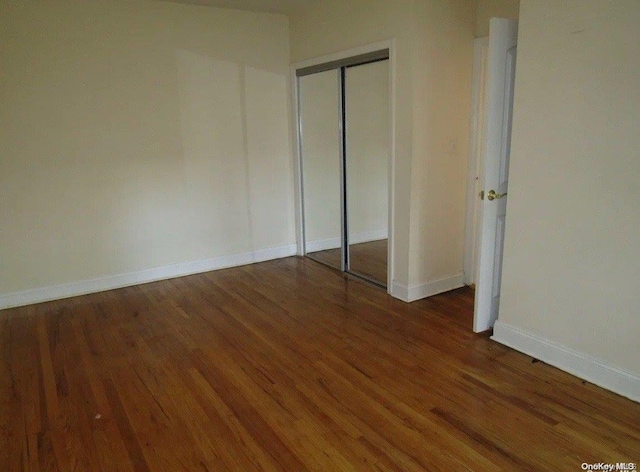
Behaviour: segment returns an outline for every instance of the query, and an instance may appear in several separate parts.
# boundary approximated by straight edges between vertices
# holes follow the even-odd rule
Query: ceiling
[[[292,13],[309,5],[317,0],[160,0],[175,3],[196,5],[202,5],[251,11],[266,12],[288,14]]]

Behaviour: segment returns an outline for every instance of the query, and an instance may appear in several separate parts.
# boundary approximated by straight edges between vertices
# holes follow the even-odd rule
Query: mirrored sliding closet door
[[[297,71],[298,77],[299,134],[301,159],[305,255],[319,262],[360,277],[381,286],[386,286],[388,267],[389,162],[390,146],[389,70],[388,49],[359,57]]]
[[[386,285],[387,279],[388,201],[389,121],[389,79],[388,60],[345,68],[345,150],[346,172],[347,232],[349,271],[367,278],[382,285]]]
[[[305,252],[307,256],[332,267],[342,270],[342,248],[341,169],[340,156],[341,140],[338,126],[340,121],[339,78],[337,70],[329,70],[305,76],[299,78],[299,112],[302,164]]]

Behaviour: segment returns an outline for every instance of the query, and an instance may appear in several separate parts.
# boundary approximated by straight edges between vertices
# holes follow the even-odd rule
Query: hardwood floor
[[[376,281],[385,286],[387,283],[387,249],[388,239],[379,240],[350,245],[350,249],[351,271]],[[341,266],[341,249],[331,249],[307,254],[313,259],[320,262],[339,269]]]
[[[0,312],[0,470],[211,471],[290,471],[459,471],[529,470],[534,471],[579,471],[583,462],[640,462],[640,405],[585,382],[471,332],[472,290],[462,289],[408,305],[391,298],[384,292],[304,258],[287,259],[181,278]]]

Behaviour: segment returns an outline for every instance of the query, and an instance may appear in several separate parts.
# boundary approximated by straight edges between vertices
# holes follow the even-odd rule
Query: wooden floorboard
[[[217,471],[410,471],[493,470],[576,471],[585,463],[640,461],[640,405],[576,378],[471,332],[473,293],[468,287],[406,305],[378,289],[309,260],[295,257],[20,308],[0,311],[0,470]]]

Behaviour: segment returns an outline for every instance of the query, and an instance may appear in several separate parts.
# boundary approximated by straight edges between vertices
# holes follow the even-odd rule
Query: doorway
[[[303,254],[316,261],[366,280],[382,287],[386,287],[389,273],[389,173],[391,148],[390,141],[390,82],[389,49],[384,49],[360,55],[296,70],[296,79],[298,106],[298,137],[300,160]]]

